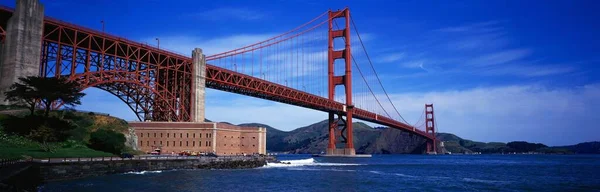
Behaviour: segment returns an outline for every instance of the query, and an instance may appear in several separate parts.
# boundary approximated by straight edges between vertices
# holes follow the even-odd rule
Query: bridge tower
[[[37,0],[16,0],[16,8],[12,16],[8,21],[6,28],[4,42],[0,42],[0,104],[11,104],[5,101],[4,92],[8,90],[13,83],[17,82],[19,77],[34,76],[40,75],[40,62],[41,54],[44,13],[44,6]]]
[[[337,113],[337,120],[335,117],[335,113],[329,111],[329,142],[327,150],[327,155],[355,155],[355,151],[353,143],[353,134],[352,121],[353,109],[354,107],[352,101],[352,76],[350,37],[350,13],[348,7],[343,10],[333,11],[329,11],[328,50],[328,99],[332,101],[334,100],[335,92],[335,87],[339,85],[343,85],[345,89],[346,103],[341,113]],[[335,76],[335,61],[339,59],[344,60],[345,68],[345,75]],[[336,144],[336,129],[341,128],[342,143],[345,143],[345,148],[341,149],[337,149]],[[343,18],[345,21],[345,25],[343,29],[333,30],[333,23],[335,18]],[[335,50],[334,41],[337,38],[344,38],[344,49],[339,50]]]
[[[437,150],[436,149],[435,129],[435,125],[434,112],[433,104],[425,104],[425,119],[426,133],[427,133],[432,135],[434,139],[432,140],[427,141],[427,150],[426,152],[431,154],[431,153],[435,154]]]

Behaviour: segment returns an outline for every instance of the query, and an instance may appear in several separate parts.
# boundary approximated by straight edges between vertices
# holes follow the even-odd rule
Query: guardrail
[[[15,158],[11,158],[9,159],[0,159],[0,167],[2,167],[10,165],[18,164],[23,163],[30,162],[31,159],[23,159]]]

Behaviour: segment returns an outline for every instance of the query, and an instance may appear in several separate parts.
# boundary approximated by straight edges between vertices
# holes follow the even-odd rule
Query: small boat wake
[[[311,158],[307,158],[309,159],[291,160],[284,160],[277,162],[267,162],[267,165],[263,166],[263,168],[267,168],[288,167],[292,167],[311,166],[355,166],[362,165],[364,164],[360,164],[340,163],[325,163],[317,162],[315,159]]]

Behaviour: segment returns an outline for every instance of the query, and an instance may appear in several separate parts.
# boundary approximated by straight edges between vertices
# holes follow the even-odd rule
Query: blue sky
[[[394,103],[409,122],[416,122],[424,103],[435,103],[439,131],[454,133],[465,138],[483,141],[502,141],[524,140],[552,145],[572,144],[585,141],[600,140],[600,121],[596,108],[600,106],[600,76],[598,76],[600,60],[600,46],[599,3],[594,1],[337,1],[292,0],[288,1],[170,1],[149,0],[143,1],[105,1],[45,0],[46,15],[86,27],[101,30],[101,20],[105,21],[108,33],[151,44],[157,36],[161,39],[161,47],[188,55],[194,47],[201,47],[209,54],[228,50],[259,41],[293,28],[330,9],[340,9],[348,6],[361,34],[368,37],[366,44],[375,66]],[[211,90],[207,94],[207,119],[236,123],[261,122],[286,131],[327,118],[324,113],[282,104]],[[97,89],[88,89],[81,109],[105,112],[130,120],[136,119],[132,112],[116,98]],[[14,8],[14,1],[9,1],[7,5]]]

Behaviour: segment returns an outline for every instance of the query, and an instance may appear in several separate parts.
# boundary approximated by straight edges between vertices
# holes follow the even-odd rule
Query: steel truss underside
[[[93,31],[78,28],[45,19],[40,74],[47,77],[67,77],[71,80],[78,81],[81,85],[81,90],[91,87],[96,87],[106,91],[116,96],[128,105],[134,112],[140,121],[148,119],[162,121],[190,121],[191,105],[192,96],[191,92],[192,78],[192,66],[189,59],[181,56],[169,54],[154,48],[101,34],[97,34]]]

